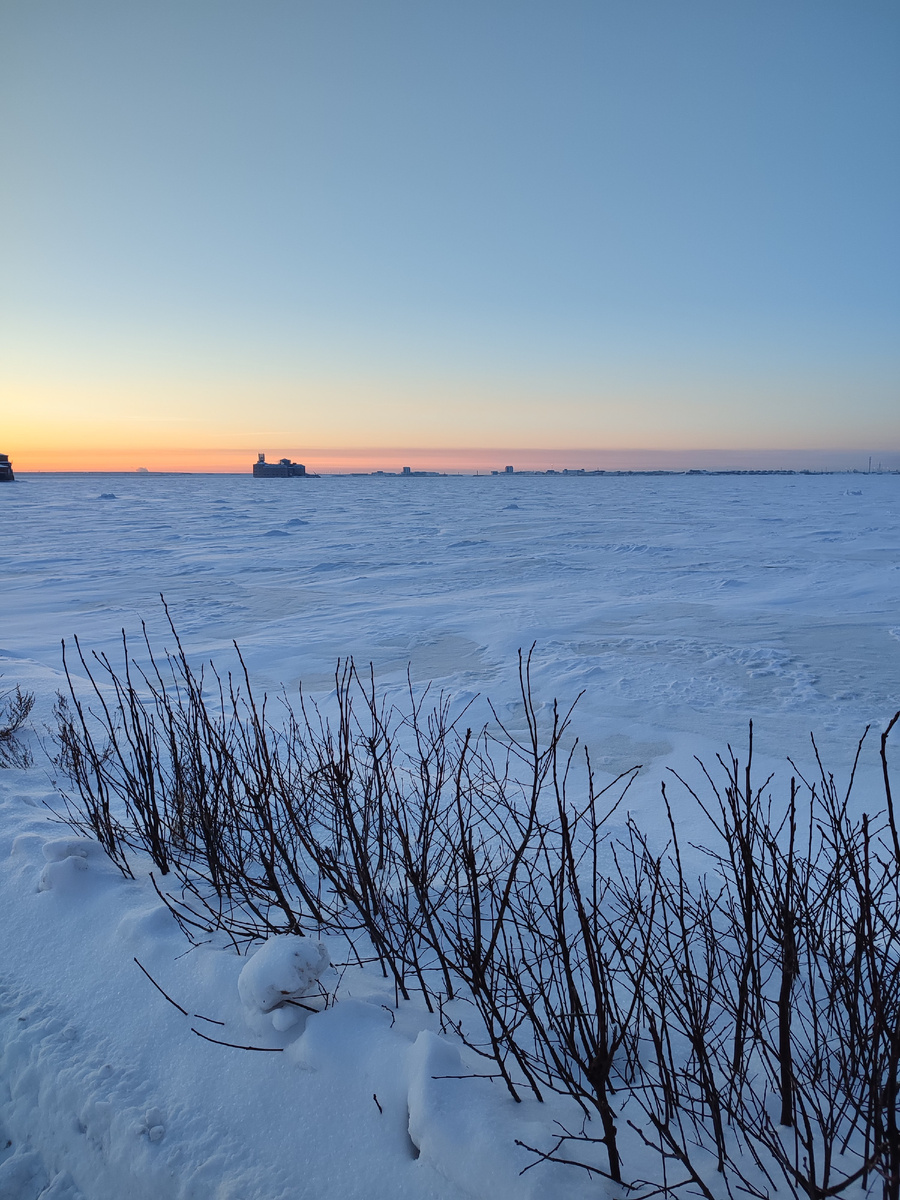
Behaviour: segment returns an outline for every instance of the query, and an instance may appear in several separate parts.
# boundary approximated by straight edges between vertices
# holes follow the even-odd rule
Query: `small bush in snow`
[[[35,698],[33,693],[23,691],[17,685],[15,689],[0,694],[0,767],[26,767],[32,764],[31,752],[22,743],[20,735],[34,704]]]

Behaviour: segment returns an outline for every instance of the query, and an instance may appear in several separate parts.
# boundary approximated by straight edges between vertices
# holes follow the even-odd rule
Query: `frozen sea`
[[[743,742],[752,717],[759,749],[777,758],[804,753],[810,731],[843,760],[867,723],[884,724],[900,702],[900,476],[342,477],[260,481],[244,475],[34,475],[0,491],[3,587],[0,593],[0,669],[7,679],[59,676],[61,638],[77,634],[88,649],[113,649],[123,627],[134,634],[144,619],[163,644],[162,591],[190,651],[225,664],[236,638],[260,687],[327,691],[338,656],[372,664],[387,689],[428,681],[461,697],[490,696],[500,712],[514,719],[517,650],[535,644],[535,689],[539,700],[569,702],[582,691],[575,724],[602,767],[615,768],[665,759],[674,744],[709,750]]]
[[[546,717],[555,696],[565,705],[583,691],[573,723],[601,773],[644,764],[628,803],[649,834],[659,833],[659,784],[668,766],[697,775],[694,753],[710,763],[729,741],[742,752],[752,717],[758,751],[783,792],[789,754],[805,769],[814,731],[827,766],[842,773],[866,724],[882,729],[900,704],[900,476],[445,477],[254,480],[248,476],[40,475],[0,488],[0,692],[18,682],[36,693],[33,768],[0,771],[0,1190],[3,1200],[384,1200],[584,1200],[609,1193],[573,1167],[534,1164],[517,1140],[548,1146],[568,1109],[528,1099],[517,1107],[417,1001],[401,1003],[377,970],[335,975],[336,1003],[290,1029],[263,1023],[243,1005],[237,981],[245,963],[223,935],[191,949],[152,886],[149,859],[124,880],[93,841],[74,837],[47,813],[59,800],[40,743],[62,677],[60,640],[77,634],[85,651],[118,653],[122,629],[139,636],[142,620],[159,648],[171,645],[158,595],[163,592],[189,654],[230,667],[236,638],[259,688],[292,692],[301,684],[327,706],[337,657],[370,663],[389,696],[434,684],[489,720],[488,696],[504,723],[517,728],[517,651],[535,644],[534,689]],[[860,791],[880,802],[877,737],[864,753]],[[208,1021],[223,1041],[284,1052],[251,1054],[197,1037],[191,1023]],[[137,962],[183,1007],[180,1012],[152,987]],[[629,1171],[641,1173],[641,1144],[629,1149]],[[676,820],[691,821],[682,790]]]

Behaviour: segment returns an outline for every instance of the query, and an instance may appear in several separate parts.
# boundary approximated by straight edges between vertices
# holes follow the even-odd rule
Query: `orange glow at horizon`
[[[167,472],[248,474],[260,450],[272,461],[286,456],[318,474],[397,472],[403,469],[484,474],[511,465],[517,470],[625,470],[713,468],[825,467],[838,461],[854,466],[865,465],[867,454],[892,455],[900,442],[900,426],[895,413],[888,429],[858,423],[850,437],[841,424],[845,410],[839,386],[817,393],[819,426],[811,435],[785,384],[755,394],[750,382],[729,391],[732,402],[741,397],[741,422],[727,416],[712,382],[701,392],[691,392],[683,382],[657,394],[648,386],[553,395],[543,384],[527,388],[456,387],[449,384],[391,389],[383,379],[346,389],[336,381],[259,390],[251,402],[246,382],[200,385],[152,380],[130,386],[77,379],[64,384],[13,379],[5,383],[0,375],[0,451],[10,455],[16,472]],[[766,426],[763,438],[753,422]]]
[[[564,450],[472,448],[304,448],[279,446],[263,449],[269,463],[285,457],[305,464],[309,471],[327,473],[369,473],[375,471],[400,472],[405,465],[417,470],[471,473],[502,469],[510,463],[523,470],[582,466],[590,469],[601,465],[600,458],[609,458],[609,453],[598,450]],[[22,449],[14,454],[13,448],[6,448],[18,473],[65,472],[138,472],[144,469],[152,473],[179,472],[248,474],[261,448],[224,449],[124,447]],[[634,451],[636,457],[647,452]]]
[[[48,472],[171,473],[249,474],[260,449],[271,463],[284,456],[305,464],[309,472],[324,474],[370,473],[376,471],[399,474],[403,467],[449,474],[488,474],[512,464],[516,471],[579,470],[626,471],[708,469],[866,469],[866,454],[849,448],[838,449],[740,448],[595,448],[583,449],[525,448],[293,447],[284,445],[250,448],[118,448],[68,449],[54,447],[39,449],[3,444],[0,451],[9,454],[17,476]],[[891,470],[900,467],[897,451],[882,452]]]

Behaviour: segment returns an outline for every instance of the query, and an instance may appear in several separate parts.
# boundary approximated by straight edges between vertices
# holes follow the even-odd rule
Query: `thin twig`
[[[189,1014],[183,1007],[170,997],[158,983],[153,978],[143,965],[134,957],[134,962],[153,985],[164,997],[171,1004],[188,1018]],[[200,1018],[205,1020],[208,1018]]]
[[[246,1045],[242,1045],[221,1040],[210,1037],[193,1027],[191,1027],[191,1031],[203,1039],[215,1044],[243,1050],[261,1052],[283,1052],[283,1047],[261,1047]]]

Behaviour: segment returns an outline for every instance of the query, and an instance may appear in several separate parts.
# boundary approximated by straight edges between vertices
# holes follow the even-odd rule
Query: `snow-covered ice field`
[[[882,720],[896,695],[900,652],[900,476],[630,477],[257,480],[245,476],[34,476],[1,493],[3,576],[0,647],[4,674],[58,684],[60,638],[76,632],[90,649],[114,646],[121,627],[163,629],[158,594],[163,591],[189,648],[215,657],[236,638],[262,686],[328,686],[338,655],[374,662],[380,680],[397,683],[411,663],[414,678],[507,701],[515,695],[515,651],[536,641],[540,698],[571,698],[584,688],[580,728],[598,750],[611,736],[626,760],[637,740],[642,760],[660,754],[662,743],[685,735],[737,738],[752,715],[761,741],[777,754],[801,744],[809,731],[852,737],[868,720]]]
[[[786,755],[808,764],[812,730],[828,766],[844,772],[866,724],[882,729],[900,703],[900,476],[453,477],[255,480],[248,476],[44,475],[0,488],[0,690],[18,684],[36,693],[33,768],[0,772],[0,889],[0,1196],[3,1200],[242,1199],[595,1196],[598,1183],[548,1165],[518,1176],[529,1158],[513,1144],[550,1119],[534,1101],[518,1106],[487,1080],[435,1080],[433,1076],[466,1073],[455,1048],[415,1003],[392,1012],[393,990],[370,976],[347,979],[340,1003],[289,1031],[254,1024],[237,990],[243,959],[215,945],[192,951],[144,878],[126,882],[93,844],[75,844],[42,805],[53,800],[52,767],[39,748],[62,677],[59,639],[77,634],[86,650],[116,651],[122,627],[136,635],[143,619],[160,647],[170,645],[158,593],[163,592],[189,654],[231,667],[236,638],[259,689],[305,689],[327,700],[337,656],[354,655],[391,692],[431,682],[462,700],[488,695],[505,721],[517,723],[516,651],[536,643],[534,681],[538,702],[580,700],[573,725],[602,773],[644,764],[629,803],[646,825],[656,820],[660,779],[668,765],[689,771],[694,753],[709,761],[729,742],[743,748],[750,717],[764,766],[784,773]],[[206,1043],[133,965],[136,956],[187,1010],[223,1021],[227,1040],[286,1047],[283,1054],[241,1052]],[[862,783],[874,786],[878,773],[876,738],[863,759]]]

